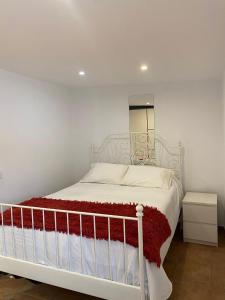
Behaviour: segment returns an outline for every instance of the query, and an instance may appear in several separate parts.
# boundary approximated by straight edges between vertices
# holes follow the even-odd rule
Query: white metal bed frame
[[[127,164],[152,165],[166,168],[174,170],[177,178],[182,182],[183,166],[183,148],[180,141],[177,146],[173,146],[169,145],[167,141],[160,136],[149,131],[150,132],[132,132],[128,134],[113,134],[106,137],[102,144],[98,147],[92,144],[91,151],[91,162],[105,162]]]
[[[142,300],[146,299],[144,282],[145,281],[144,274],[143,237],[142,226],[143,208],[140,204],[136,208],[136,217],[119,216],[103,214],[81,212],[26,206],[2,203],[0,203],[1,215],[5,209],[11,209],[11,220],[13,225],[13,209],[20,209],[21,213],[21,220],[23,236],[22,246],[24,255],[23,259],[17,259],[14,226],[11,224],[11,228],[13,243],[13,256],[9,256],[6,250],[6,242],[4,219],[0,225],[1,238],[3,242],[2,253],[0,253],[0,271],[9,273],[45,283],[106,299],[113,300],[121,299],[138,300]],[[100,161],[116,163],[125,163],[153,164],[159,166],[168,167],[175,170],[178,177],[181,179],[182,146],[170,148],[164,140],[157,136],[154,138],[154,150],[148,139],[148,133],[133,133],[127,134],[112,135],[108,136],[100,147],[92,147],[92,162]],[[96,217],[100,216],[108,219],[108,256],[109,278],[105,279],[98,277],[97,273],[93,276],[82,274],[83,267],[82,248],[82,216],[93,216],[94,232],[94,261],[96,265]],[[68,259],[68,268],[61,269],[58,262],[57,219],[56,217],[57,213],[65,213],[67,222],[67,236],[69,244],[69,215],[79,215],[80,223],[81,273],[70,271],[70,251],[68,246],[67,261]],[[36,259],[36,243],[34,231],[34,210],[41,210],[43,218],[43,234],[45,237],[45,221],[44,214],[50,211],[54,213],[55,222],[56,252],[56,267],[39,264]],[[123,223],[124,247],[123,246],[124,266],[124,283],[113,281],[111,274],[111,263],[110,254],[111,250],[110,229],[110,220],[114,218],[121,219]],[[125,224],[127,220],[137,222],[138,228],[138,246],[139,268],[139,286],[130,285],[127,281],[126,276],[127,269],[126,234],[126,229]],[[23,221],[23,209],[30,209],[32,218],[33,261],[28,261],[26,257]],[[136,153],[135,146],[138,142],[138,154]],[[44,241],[44,253],[46,253],[46,241]],[[146,149],[146,140],[149,146]]]

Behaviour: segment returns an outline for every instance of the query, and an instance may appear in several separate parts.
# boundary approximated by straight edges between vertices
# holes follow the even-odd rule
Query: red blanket
[[[160,253],[160,249],[162,245],[171,234],[171,229],[165,216],[155,208],[149,207],[144,207],[143,228],[144,256],[151,262],[155,262],[159,268],[161,262]],[[20,205],[75,211],[126,216],[135,217],[136,215],[136,205],[132,204],[118,204],[100,203],[81,201],[71,201],[42,198],[33,198],[33,199],[20,203]],[[137,221],[126,221],[126,243],[138,248],[138,242]],[[111,233],[111,240],[124,242],[123,229],[123,224],[122,220],[116,219],[110,219]],[[101,217],[96,217],[96,235],[97,239],[108,239],[108,222],[107,218]],[[93,238],[94,236],[93,216],[82,216],[82,235],[89,238]],[[69,214],[69,233],[72,234],[80,235],[80,220],[79,215]],[[57,228],[56,230],[59,232],[67,233],[67,219],[65,213],[56,213]],[[44,215],[45,231],[55,231],[54,212],[45,212]],[[23,209],[23,224],[24,228],[32,228],[32,224],[31,209]],[[43,230],[43,216],[41,211],[34,211],[34,228],[37,229]],[[18,208],[13,208],[13,225],[19,228],[22,228],[21,215],[21,210]],[[11,225],[11,211],[8,210],[3,213],[3,219],[4,225]]]

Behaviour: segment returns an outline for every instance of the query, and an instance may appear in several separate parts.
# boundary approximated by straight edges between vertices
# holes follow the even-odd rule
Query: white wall
[[[40,81],[31,79],[1,70],[0,71],[0,171],[3,177],[0,181],[0,202],[14,202],[26,199],[33,196],[45,195],[62,188],[70,184],[75,181],[72,175],[72,166],[71,162],[72,156],[72,142],[71,95],[68,89]]]
[[[223,153],[224,163],[223,161],[224,171],[223,181],[224,183],[224,195],[225,193],[225,70],[223,75],[222,82],[222,87],[223,93],[222,97],[223,101],[223,141],[224,145],[223,143],[224,148]],[[224,228],[225,226],[225,200],[224,203],[224,214],[223,218],[224,222]]]
[[[224,72],[222,80],[222,91],[223,107],[223,129],[224,143],[224,147],[225,145],[225,72]]]
[[[155,126],[158,133],[173,144],[181,141],[185,149],[185,174],[184,174],[186,190],[195,191],[215,192],[218,193],[220,202],[219,211],[219,216],[220,224],[222,224],[224,211],[222,207],[222,203],[225,197],[224,192],[224,180],[223,151],[223,135],[222,90],[220,81],[195,81],[191,82],[185,82],[162,84],[156,84],[140,86],[119,86],[103,88],[78,89],[74,94],[75,101],[73,106],[78,107],[82,102],[82,112],[86,117],[79,117],[79,128],[83,130],[73,135],[76,141],[85,136],[85,144],[77,147],[77,155],[80,157],[78,178],[86,171],[88,167],[87,163],[83,164],[82,161],[88,158],[88,153],[87,149],[91,142],[99,144],[105,136],[111,133],[115,133],[128,132],[129,128],[128,97],[135,94],[148,93],[153,93],[155,98]]]
[[[90,149],[92,138],[94,121],[93,120],[95,112],[92,107],[92,105],[89,100],[90,96],[86,96],[86,93],[79,93],[79,95],[74,93],[73,98],[74,98],[73,107],[71,111],[73,116],[72,123],[73,121],[73,140],[72,138],[73,146],[73,161],[72,159],[73,167],[73,175],[76,181],[80,180],[83,175],[88,171],[90,164]]]

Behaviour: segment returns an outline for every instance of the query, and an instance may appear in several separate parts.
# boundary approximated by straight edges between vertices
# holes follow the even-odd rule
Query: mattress
[[[27,260],[32,262],[35,253],[35,262],[42,264],[73,271],[108,279],[110,275],[110,271],[108,267],[108,242],[103,240],[97,240],[96,245],[96,269],[94,261],[94,240],[82,237],[82,253],[80,245],[80,237],[75,235],[68,236],[62,233],[48,232],[37,230],[26,229],[12,228],[8,226],[4,226],[4,233],[7,238],[4,247],[2,242],[3,236],[3,230],[0,231],[0,254]],[[160,255],[163,262],[170,245],[179,217],[181,192],[178,184],[175,180],[170,189],[149,188],[93,183],[78,183],[53,194],[46,196],[46,198],[69,200],[87,201],[117,203],[138,203],[149,206],[158,208],[167,218],[171,228],[172,234],[161,247]],[[145,258],[145,286],[147,298],[153,300],[168,299],[172,291],[172,285],[165,272],[162,265],[158,268],[155,263],[150,263]],[[114,281],[124,282],[124,270],[123,243],[116,241],[111,241],[111,276]],[[138,285],[139,281],[138,268],[138,250],[132,246],[127,245],[127,280],[129,284]]]

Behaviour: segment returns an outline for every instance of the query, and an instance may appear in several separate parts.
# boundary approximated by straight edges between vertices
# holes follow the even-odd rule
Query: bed
[[[180,200],[182,196],[181,172],[181,145],[171,148],[159,137],[155,138],[154,156],[149,156],[149,150],[146,155],[146,140],[140,133],[134,136],[115,135],[108,137],[99,148],[92,147],[92,161],[113,163],[134,164],[138,162],[143,165],[147,164],[167,167],[175,171],[174,176],[169,189],[90,182],[79,182],[69,187],[45,197],[47,199],[74,201],[72,200],[103,203],[124,204],[135,203],[137,211],[136,217],[104,215],[110,226],[110,219],[114,217],[121,219],[124,223],[130,219],[138,224],[138,248],[121,241],[97,239],[95,234],[92,239],[81,235],[58,232],[57,230],[47,231],[44,227],[45,220],[43,218],[43,230],[35,229],[33,222],[31,228],[26,228],[22,221],[24,205],[0,204],[1,212],[6,209],[12,213],[10,218],[13,218],[13,208],[21,211],[21,227],[14,226],[13,220],[10,226],[5,226],[3,218],[0,230],[0,270],[17,275],[107,299],[151,299],[155,300],[166,299],[171,295],[172,285],[163,268],[163,262],[168,250],[176,228],[180,212]],[[143,207],[155,207],[166,216],[172,233],[163,244],[160,250],[161,263],[159,267],[155,263],[151,263],[143,256],[143,234],[142,229]],[[138,157],[132,150],[132,141],[136,142],[145,141],[143,153],[138,147]],[[71,211],[44,208],[39,208],[43,214],[51,210],[54,216],[58,213],[71,214]],[[95,219],[99,215],[96,213],[88,214]],[[38,208],[30,206],[31,213]],[[80,211],[76,213],[80,216],[86,215]]]

